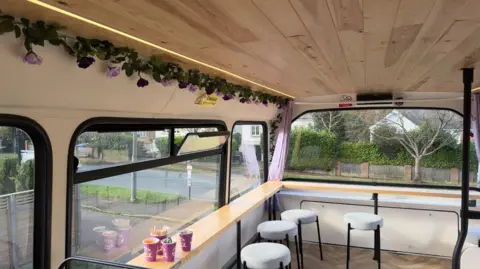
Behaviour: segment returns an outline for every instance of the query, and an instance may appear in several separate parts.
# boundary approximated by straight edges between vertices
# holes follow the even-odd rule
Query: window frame
[[[435,185],[425,185],[397,183],[377,182],[358,181],[340,180],[318,179],[296,178],[289,177],[281,179],[284,181],[309,182],[313,182],[329,184],[361,185],[362,186],[379,186],[392,187],[409,188],[432,189],[455,190],[461,190],[461,185],[457,186]],[[352,110],[350,111],[361,110],[388,109],[397,109],[402,110],[411,109],[434,110],[445,110],[450,111],[458,115],[463,119],[464,117],[462,113],[452,108],[436,107],[401,106],[395,106],[390,105],[386,106],[366,106],[343,108],[312,109],[304,111],[298,115],[292,120],[292,124],[298,119],[304,115],[310,113],[318,112],[339,111],[345,111]],[[480,188],[476,187],[470,187],[469,186],[470,190],[480,191]]]
[[[209,156],[220,155],[219,186],[218,184],[219,194],[218,206],[220,207],[226,204],[226,172],[227,156],[228,150],[226,146],[219,149],[197,153],[183,155],[179,156],[173,155],[167,158],[162,158],[98,169],[96,170],[86,171],[75,174],[74,167],[74,155],[76,142],[78,138],[82,133],[90,131],[118,132],[151,131],[157,131],[161,129],[169,129],[170,155],[174,150],[174,128],[208,128],[216,127],[220,131],[228,131],[227,125],[223,121],[217,120],[209,120],[173,119],[169,118],[161,119],[137,118],[111,117],[98,117],[88,119],[79,125],[74,132],[71,138],[68,151],[66,207],[66,220],[65,257],[72,257],[72,248],[73,194],[74,185],[104,178],[148,169],[189,160],[196,159]]]
[[[30,118],[22,116],[9,114],[0,114],[0,125],[5,126],[18,128],[25,132],[31,139],[35,149],[34,151],[35,161],[34,183],[33,236],[33,263],[35,268],[50,268],[51,238],[52,193],[52,175],[53,167],[51,142],[46,132],[41,125],[34,120]]]
[[[264,132],[258,136],[263,136],[264,145],[263,146],[264,168],[264,178],[263,183],[266,183],[268,181],[269,161],[269,151],[268,126],[265,121],[236,121],[232,126],[231,133],[229,139],[230,140],[229,147],[229,167],[228,188],[227,192],[228,192],[227,200],[229,204],[231,201],[231,171],[232,153],[233,131],[236,125],[261,125]]]

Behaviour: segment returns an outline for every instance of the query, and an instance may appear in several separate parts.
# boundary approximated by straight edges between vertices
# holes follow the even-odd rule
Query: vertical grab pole
[[[468,232],[468,214],[469,210],[468,206],[469,192],[469,161],[471,113],[471,94],[473,79],[473,68],[463,68],[464,97],[463,102],[464,112],[462,150],[462,184],[461,188],[462,192],[461,197],[461,209],[460,213],[461,221],[461,227],[453,254],[452,263],[452,269],[460,269],[461,252]]]

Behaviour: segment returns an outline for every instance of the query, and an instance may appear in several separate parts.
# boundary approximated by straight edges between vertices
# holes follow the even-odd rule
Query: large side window
[[[268,167],[267,136],[266,124],[261,122],[237,122],[234,126],[232,131],[231,140],[230,171],[230,201],[235,199],[266,181]]]
[[[403,184],[449,186],[459,186],[461,177],[462,151],[463,117],[453,111],[440,109],[353,109],[309,112],[304,114],[293,122],[285,177],[306,180],[339,182],[344,181],[377,184]],[[471,158],[469,175],[471,184],[476,186],[478,162],[476,158]],[[471,143],[471,156],[475,156],[474,143]]]
[[[43,129],[34,122],[26,118],[8,115],[0,115],[0,268],[49,268],[49,261],[50,231],[47,225],[51,207],[49,200],[51,196],[51,161],[50,163],[51,153],[48,139]]]
[[[124,263],[143,251],[142,240],[148,237],[152,228],[159,230],[167,226],[169,235],[190,225],[225,203],[225,144],[229,134],[223,124],[193,121],[176,124],[174,120],[162,120],[140,125],[116,123],[113,128],[100,124],[93,124],[75,138],[74,153],[79,162],[79,166],[73,178],[71,212],[71,254]]]

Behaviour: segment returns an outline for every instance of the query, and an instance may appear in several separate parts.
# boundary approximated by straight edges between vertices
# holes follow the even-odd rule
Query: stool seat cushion
[[[241,251],[241,259],[242,263],[246,262],[247,267],[251,269],[273,269],[280,268],[280,263],[282,262],[285,268],[291,261],[290,250],[285,246],[281,244],[271,243],[256,243],[245,246]]]
[[[344,215],[344,221],[346,224],[350,223],[351,227],[351,228],[359,230],[373,230],[377,229],[377,226],[383,227],[383,218],[377,215],[369,213],[357,212],[353,213],[348,213]]]
[[[466,241],[477,246],[479,245],[480,237],[480,226],[473,226],[469,227],[467,236]]]
[[[291,210],[288,210],[281,213],[281,218],[282,220],[286,220],[294,222],[296,224],[298,224],[300,219],[302,224],[307,224],[315,222],[317,218],[317,214],[314,212],[309,210],[301,209],[295,209]]]
[[[285,240],[287,233],[290,239],[297,235],[298,228],[296,224],[290,221],[278,220],[274,221],[267,221],[259,224],[257,228],[257,232],[260,233],[261,238],[269,240]]]

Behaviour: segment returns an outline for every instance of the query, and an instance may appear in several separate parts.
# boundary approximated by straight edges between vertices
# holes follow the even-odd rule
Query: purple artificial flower
[[[210,87],[211,88],[206,88],[206,91],[207,95],[210,95],[214,93],[215,91],[215,89]]]
[[[257,105],[258,105],[262,102],[260,100],[256,100],[253,102]]]
[[[226,101],[230,100],[234,97],[230,94],[225,94],[222,99]]]
[[[109,78],[113,78],[118,76],[121,72],[121,68],[119,67],[108,67],[109,69],[107,73],[107,77]]]
[[[29,51],[23,58],[23,62],[28,64],[35,65],[40,65],[42,62],[42,58],[32,51]]]
[[[267,100],[263,100],[262,103],[265,107],[268,107],[268,101]]]
[[[167,80],[165,79],[161,81],[161,84],[164,86],[171,86],[169,85],[173,84],[173,80]]]
[[[251,104],[253,102],[249,99],[247,99],[245,103],[247,104]]]
[[[149,85],[149,84],[148,80],[141,78],[139,78],[138,82],[137,80],[137,85],[138,87],[142,87],[142,88]]]
[[[188,87],[189,92],[196,92],[197,88],[197,86],[193,84],[190,84]]]
[[[186,88],[190,85],[186,82],[179,82],[178,86],[181,90],[182,89]]]
[[[77,63],[78,67],[85,69],[92,65],[95,61],[96,60],[92,57],[83,57],[79,59],[78,58]]]
[[[220,91],[218,89],[215,93],[218,97],[222,97],[223,95],[224,94]]]
[[[247,99],[245,98],[241,98],[239,101],[242,103],[246,103],[247,101]]]

